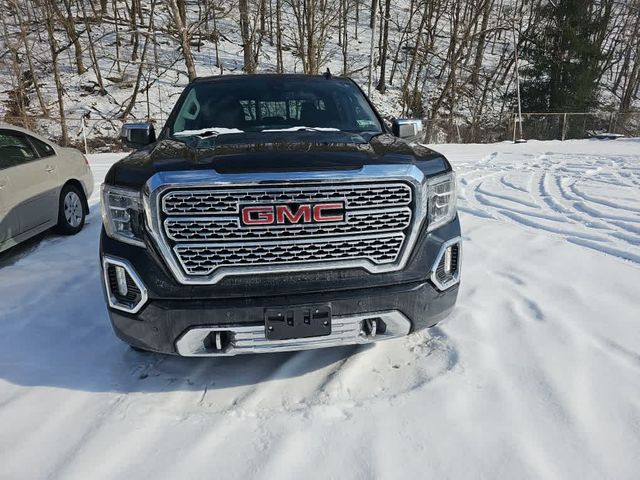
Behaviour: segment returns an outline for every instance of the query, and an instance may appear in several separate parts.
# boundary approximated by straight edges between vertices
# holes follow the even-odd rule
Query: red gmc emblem
[[[281,224],[311,223],[342,222],[344,219],[344,202],[334,202],[332,203],[300,204],[296,206],[288,205],[246,206],[241,208],[241,219],[243,225],[250,226]]]

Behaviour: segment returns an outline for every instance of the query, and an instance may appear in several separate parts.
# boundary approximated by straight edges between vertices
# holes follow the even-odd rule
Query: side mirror
[[[392,125],[392,131],[395,136],[401,138],[410,138],[420,140],[418,137],[422,134],[423,128],[422,120],[418,119],[394,119]]]
[[[127,123],[122,126],[120,134],[120,139],[126,146],[134,148],[141,148],[150,144],[156,141],[156,136],[154,126],[150,123]]]

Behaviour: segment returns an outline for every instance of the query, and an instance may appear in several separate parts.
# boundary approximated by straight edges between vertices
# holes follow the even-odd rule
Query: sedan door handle
[[[55,167],[50,165],[47,165],[45,169],[46,171],[50,173],[54,171],[55,171]]]

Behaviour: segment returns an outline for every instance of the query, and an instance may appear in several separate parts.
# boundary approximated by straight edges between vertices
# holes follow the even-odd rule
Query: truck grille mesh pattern
[[[159,199],[162,234],[184,274],[194,278],[211,275],[216,269],[223,267],[239,268],[244,267],[329,262],[338,268],[342,261],[347,268],[352,260],[364,260],[376,265],[392,264],[397,261],[412,225],[414,204],[411,185],[403,182],[382,180],[378,183],[306,183],[298,185],[271,185],[262,187],[208,187],[169,189]],[[241,221],[241,209],[246,206],[264,206],[287,205],[294,211],[302,204],[315,204],[323,202],[338,202],[344,205],[344,220],[321,223],[304,222],[261,225],[244,225]]]
[[[163,211],[169,215],[189,215],[237,213],[239,204],[256,203],[266,204],[271,203],[292,204],[310,202],[319,202],[331,199],[344,199],[346,209],[408,205],[411,200],[411,190],[408,185],[400,183],[360,185],[346,185],[314,187],[290,187],[254,189],[196,190],[177,190],[167,193],[163,198]]]
[[[404,238],[401,234],[391,237],[319,241],[304,243],[292,243],[282,242],[272,245],[259,244],[251,245],[176,245],[175,250],[186,273],[190,275],[207,275],[221,265],[260,265],[281,263],[319,262],[323,261],[362,258],[370,259],[376,263],[386,263],[395,261]]]
[[[407,208],[379,211],[357,211],[353,213],[347,214],[347,221],[342,224],[328,224],[324,225],[312,224],[279,225],[270,227],[260,227],[242,228],[239,218],[217,217],[201,218],[168,218],[165,222],[166,235],[173,241],[209,241],[273,239],[297,237],[309,237],[338,235],[361,234],[376,232],[386,232],[403,230],[409,226],[411,219],[411,210]]]

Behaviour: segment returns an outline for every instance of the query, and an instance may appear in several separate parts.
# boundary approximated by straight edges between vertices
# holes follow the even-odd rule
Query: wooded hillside
[[[166,117],[183,85],[196,76],[251,72],[289,72],[320,73],[329,67],[334,74],[352,76],[367,91],[371,87],[373,100],[385,116],[415,116],[440,123],[442,128],[463,127],[469,140],[480,140],[497,120],[516,110],[516,56],[518,52],[524,111],[546,112],[629,111],[639,108],[640,70],[640,0],[401,0],[257,0],[0,0],[0,63],[0,117],[10,121],[41,116],[54,118],[63,142],[74,135],[67,127],[82,116],[112,119],[152,118],[159,121]]]

